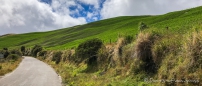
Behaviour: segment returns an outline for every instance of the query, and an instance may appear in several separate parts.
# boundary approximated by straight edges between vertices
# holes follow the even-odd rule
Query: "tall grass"
[[[107,85],[111,86],[122,85],[146,85],[150,86],[163,85],[199,85],[202,83],[197,81],[201,80],[202,73],[200,71],[202,70],[201,63],[201,41],[202,37],[201,36],[202,32],[200,30],[196,31],[190,31],[190,33],[179,34],[178,32],[170,32],[166,33],[159,31],[146,30],[138,34],[137,38],[132,42],[127,44],[124,40],[128,40],[120,37],[116,43],[107,44],[98,51],[98,57],[97,61],[99,65],[97,66],[98,70],[91,72],[87,72],[84,70],[89,69],[85,61],[79,63],[75,62],[74,50],[61,51],[64,53],[61,58],[65,58],[57,65],[49,59],[53,56],[55,51],[48,51],[46,55],[46,59],[42,60],[52,65],[55,69],[62,77],[64,84],[69,85],[85,85],[100,86]],[[171,80],[197,80],[194,82],[182,82],[168,81]],[[149,80],[168,80],[163,83],[159,81],[160,82],[153,82]]]
[[[11,72],[16,69],[22,60],[22,58],[17,59],[16,61],[12,60],[2,60],[1,58],[0,65],[0,76],[2,76],[10,72]]]

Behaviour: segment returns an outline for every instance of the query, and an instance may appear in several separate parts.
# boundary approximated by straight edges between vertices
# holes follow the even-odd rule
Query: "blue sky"
[[[85,9],[79,10],[79,13],[74,14],[70,14],[70,16],[76,18],[80,17],[84,17],[88,23],[91,22],[93,22],[101,19],[101,17],[100,12],[102,8],[105,1],[106,0],[99,0],[99,8],[95,8],[93,4],[86,4],[81,2],[77,0],[74,0],[76,4],[78,4],[84,8]],[[87,17],[88,15],[87,14],[88,12],[93,13],[93,12],[97,12],[97,14],[92,16],[95,17],[93,18],[97,18],[95,19]],[[71,11],[75,11],[73,10],[79,9],[78,6],[69,6],[71,7],[66,7]],[[50,5],[52,4],[52,0],[41,0],[39,1]]]
[[[54,30],[63,28],[70,27],[77,25],[80,25],[104,19],[116,17],[121,16],[127,16],[150,15],[158,15],[163,14],[174,11],[182,10],[194,7],[201,6],[202,6],[202,0],[0,0],[0,35],[4,34],[13,33],[20,33],[37,32]]]

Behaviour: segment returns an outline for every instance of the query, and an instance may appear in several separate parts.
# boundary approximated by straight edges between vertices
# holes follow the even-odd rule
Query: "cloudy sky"
[[[46,31],[69,27],[76,25],[85,24],[91,22],[113,17],[122,16],[145,15],[153,15],[164,14],[168,12],[180,10],[194,7],[202,5],[202,0],[0,0],[0,35],[10,33],[23,33],[41,31]]]

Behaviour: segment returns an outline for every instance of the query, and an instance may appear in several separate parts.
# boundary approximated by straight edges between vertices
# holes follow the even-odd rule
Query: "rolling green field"
[[[15,48],[23,45],[29,47],[33,46],[37,44],[41,45],[47,49],[50,50],[63,50],[65,49],[77,47],[78,44],[86,40],[86,39],[95,38],[99,38],[103,40],[105,44],[109,43],[111,39],[112,42],[116,42],[119,35],[130,35],[134,36],[139,33],[138,24],[140,21],[144,22],[150,27],[160,31],[162,30],[165,34],[165,27],[169,27],[169,31],[186,33],[190,29],[194,27],[195,26],[200,26],[202,23],[202,7],[197,7],[195,8],[189,9],[181,11],[173,12],[162,15],[144,16],[125,16],[108,19],[90,23],[84,25],[80,25],[68,28],[65,28],[53,31],[45,32],[39,32],[20,34],[5,36],[0,37],[0,48],[8,47],[11,48]],[[196,29],[199,27],[195,27]]]

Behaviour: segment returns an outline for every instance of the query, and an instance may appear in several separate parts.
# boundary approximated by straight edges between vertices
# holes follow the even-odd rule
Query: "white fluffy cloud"
[[[53,0],[51,5],[39,2],[38,0],[0,0],[0,36],[1,34],[10,33],[22,33],[36,31],[44,31],[56,29],[61,28],[68,27],[80,24],[82,24],[86,23],[86,22],[85,18],[81,17],[77,18],[74,18],[70,16],[71,12],[68,8],[68,6],[75,5],[76,5],[74,2],[69,0],[69,2],[68,2],[65,0]]]
[[[202,0],[106,0],[101,11],[101,14],[103,18],[109,18],[119,16],[123,16],[140,15],[151,15],[162,14],[173,11],[185,9],[192,7],[198,6],[202,5]]]

